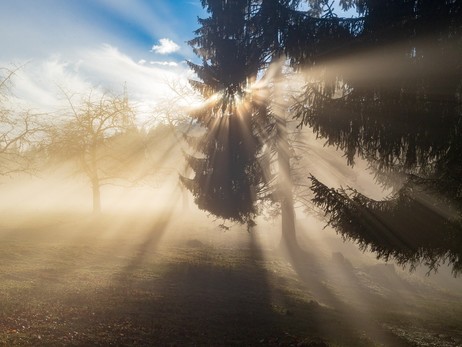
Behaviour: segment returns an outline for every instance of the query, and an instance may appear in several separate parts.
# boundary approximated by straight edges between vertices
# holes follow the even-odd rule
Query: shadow
[[[258,345],[266,342],[270,344],[271,338],[284,336],[284,332],[278,324],[274,311],[271,305],[270,291],[266,271],[259,266],[263,260],[260,248],[255,241],[253,233],[249,233],[248,244],[246,248],[234,250],[216,250],[198,242],[194,243],[194,247],[178,248],[171,251],[183,255],[184,259],[168,264],[161,278],[135,284],[135,287],[143,287],[148,291],[156,293],[158,298],[149,300],[126,314],[137,324],[150,323],[149,344],[164,345],[204,345],[225,346]],[[131,263],[125,270],[128,272],[135,269]]]
[[[385,346],[409,346],[408,342],[382,327],[378,321],[378,315],[373,308],[384,304],[382,300],[361,285],[361,283],[351,265],[342,255],[334,254],[330,264],[321,263],[318,256],[312,251],[307,251],[296,243],[287,243],[285,249],[282,250],[283,255],[289,262],[301,281],[305,284],[307,289],[319,303],[326,306],[336,312],[348,330],[362,332],[374,344],[378,343]],[[335,272],[337,278],[331,278]],[[330,335],[332,331],[324,332]],[[355,301],[351,300],[356,297]]]
[[[58,268],[41,269],[44,264],[21,262],[21,269],[5,259],[8,276],[0,276],[2,287],[0,294],[0,342],[9,345],[32,345],[36,346],[59,345],[220,346],[324,346],[330,345],[351,346],[371,346],[373,342],[362,337],[363,330],[378,343],[385,341],[370,333],[370,322],[337,297],[323,281],[327,275],[314,255],[302,250],[293,253],[291,263],[304,283],[300,283],[286,261],[270,251],[262,249],[256,232],[234,231],[241,233],[239,246],[233,247],[228,244],[218,247],[198,240],[176,244],[159,242],[169,227],[170,216],[167,212],[153,220],[150,226],[152,231],[134,248],[137,252],[121,260],[117,250],[102,243],[85,249],[86,253],[73,255]],[[20,269],[40,273],[32,284],[31,277],[20,278]],[[42,253],[49,249],[49,244],[36,244],[33,252]],[[388,339],[385,345],[400,346],[395,340]],[[52,254],[60,254],[65,250],[58,248]],[[334,266],[341,266],[341,258]],[[313,295],[307,295],[306,286]]]
[[[135,271],[143,262],[146,256],[150,255],[155,252],[159,245],[162,238],[165,234],[169,224],[171,222],[175,208],[173,203],[162,213],[156,216],[156,218],[147,226],[148,233],[144,238],[132,251],[133,257],[124,268],[121,273],[121,277],[124,281],[129,279],[126,276]]]
[[[177,247],[162,251],[163,261],[157,264],[136,261],[136,266],[143,269],[144,276],[133,276],[135,262],[125,268],[125,275],[131,282],[116,281],[105,290],[90,299],[98,302],[92,309],[94,313],[86,327],[88,333],[79,337],[79,343],[90,343],[88,336],[107,336],[102,342],[121,345],[202,346],[328,346],[326,340],[345,341],[344,345],[358,346],[358,336],[348,330],[333,331],[339,326],[334,323],[331,329],[323,329],[327,321],[337,321],[330,310],[321,307],[315,303],[303,301],[289,295],[286,291],[277,288],[273,285],[280,280],[264,267],[265,261],[260,247],[256,241],[255,236],[252,232],[248,234],[248,245],[237,249],[216,249],[196,242],[193,247]]]
[[[111,297],[133,298],[133,301],[119,305],[112,304],[100,310],[97,315],[101,321],[112,322],[116,319],[131,332],[130,338],[135,340],[137,345],[164,345],[187,346],[207,345],[222,346],[328,346],[328,341],[346,346],[367,346],[370,342],[361,340],[360,332],[341,322],[342,316],[330,308],[324,307],[313,301],[303,300],[290,294],[287,287],[278,285],[287,281],[285,274],[276,275],[265,267],[266,262],[253,232],[249,232],[247,245],[236,249],[215,249],[195,241],[194,247],[177,247],[170,250],[170,254],[173,258],[166,263],[158,264],[154,274],[146,278],[132,277],[130,284],[118,282],[103,295]],[[117,335],[116,343],[126,344],[128,334],[121,337]],[[131,276],[130,270],[134,271],[134,267],[127,267],[125,276]],[[150,265],[138,263],[146,271]],[[114,327],[114,323],[105,323],[110,327]],[[108,327],[100,327],[104,331]]]

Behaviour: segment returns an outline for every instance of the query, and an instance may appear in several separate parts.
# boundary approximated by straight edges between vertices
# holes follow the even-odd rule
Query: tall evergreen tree
[[[283,51],[282,32],[286,26],[289,14],[298,6],[300,1],[288,0],[265,0],[261,1],[249,0],[212,0],[201,2],[210,14],[209,18],[199,20],[201,26],[196,32],[197,37],[190,42],[195,52],[202,60],[202,65],[190,64],[200,80],[191,82],[207,101],[196,111],[190,115],[206,130],[200,138],[187,139],[200,155],[188,155],[188,161],[194,172],[194,178],[182,178],[185,185],[193,194],[199,207],[217,216],[241,222],[249,222],[257,212],[256,200],[262,189],[271,178],[268,174],[269,170],[263,167],[265,160],[258,161],[263,143],[269,145],[273,136],[281,138],[284,131],[281,122],[277,122],[271,109],[269,100],[256,95],[250,89],[262,70],[279,58]],[[287,171],[284,176],[289,177],[289,162],[287,146],[278,141],[280,168]],[[279,194],[278,200],[289,202],[281,205],[291,205],[288,209],[282,209],[285,217],[291,210],[292,225],[294,217],[292,199],[286,188],[286,194]],[[282,163],[282,153],[287,159]]]
[[[448,258],[456,271],[461,271],[462,245],[462,182],[459,177],[462,170],[460,128],[462,113],[461,93],[462,89],[462,1],[394,0],[384,1],[358,0],[341,2],[347,7],[355,5],[362,18],[349,20],[327,17],[321,20],[303,19],[306,27],[315,28],[313,40],[304,47],[297,45],[287,47],[289,53],[293,53],[293,63],[308,66],[320,72],[317,80],[308,84],[293,110],[302,123],[309,126],[319,135],[345,152],[349,164],[353,165],[357,156],[367,159],[375,169],[380,183],[395,188],[395,193],[388,201],[376,202],[354,191],[333,191],[312,177],[315,202],[330,214],[330,223],[344,234],[375,250],[386,259],[391,256],[403,263],[424,261],[434,268],[438,265],[438,260]],[[341,34],[342,40],[335,42],[330,41],[330,34],[320,35],[327,32],[323,28],[330,28],[335,35]],[[294,38],[303,37],[304,26],[294,27]]]
[[[183,184],[193,193],[198,207],[222,218],[250,224],[256,213],[256,192],[261,182],[261,172],[257,159],[261,144],[255,132],[254,122],[260,111],[252,101],[248,101],[246,89],[258,72],[260,55],[252,39],[252,31],[248,23],[252,1],[232,0],[228,1],[212,0],[201,2],[210,14],[209,18],[199,20],[201,26],[196,32],[197,37],[189,42],[195,52],[202,60],[202,66],[189,62],[190,67],[195,71],[199,79],[190,82],[200,92],[206,101],[196,110],[190,114],[204,130],[202,136],[187,139],[196,151],[193,155],[187,155],[187,159],[195,177],[190,178],[182,177]]]

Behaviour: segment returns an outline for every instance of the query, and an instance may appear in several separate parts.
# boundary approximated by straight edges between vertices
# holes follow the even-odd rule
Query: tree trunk
[[[279,201],[281,205],[282,234],[280,247],[284,250],[290,250],[297,246],[295,222],[295,215],[293,195],[293,186],[290,171],[290,149],[287,136],[286,121],[283,117],[278,117],[277,132],[277,149],[279,174],[278,189]]]
[[[189,210],[189,198],[188,191],[179,179],[178,183],[180,190],[182,198],[182,208],[183,212],[185,212]]]
[[[98,177],[94,177],[93,179],[92,177],[92,185],[93,205],[93,212],[95,215],[100,213],[101,211],[101,200],[100,187],[100,183]]]
[[[277,64],[277,69],[273,77],[275,81],[272,101],[273,101],[272,108],[276,115],[277,127],[276,139],[278,163],[278,172],[279,172],[277,193],[281,208],[281,222],[282,232],[280,244],[280,250],[291,252],[299,248],[296,237],[295,216],[293,193],[293,184],[290,169],[290,149],[287,132],[287,110],[281,83],[283,78],[281,57],[275,56],[272,63]]]
[[[90,155],[91,155],[90,160],[91,158],[90,167],[91,167],[90,176],[92,186],[93,206],[93,214],[98,215],[101,211],[101,205],[100,184],[100,180],[98,174],[97,146],[97,141],[95,137],[92,144]]]

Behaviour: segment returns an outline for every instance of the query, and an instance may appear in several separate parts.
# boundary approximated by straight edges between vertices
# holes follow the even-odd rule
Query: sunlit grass
[[[386,305],[396,294],[388,293],[383,284],[376,287],[384,296],[370,302],[367,296],[354,297],[342,277],[345,270],[330,257],[336,248],[333,240],[323,239],[322,233],[308,233],[309,240],[299,239],[304,248],[310,245],[316,261],[302,265],[311,278],[332,290],[345,305],[347,312],[323,302],[313,289],[314,283],[306,282],[277,251],[278,237],[273,236],[279,224],[259,221],[256,229],[250,235],[244,228],[234,227],[226,233],[204,215],[197,212],[169,214],[166,208],[163,213],[118,215],[108,213],[96,219],[79,215],[41,215],[22,223],[3,224],[0,230],[0,273],[2,288],[0,295],[0,341],[9,345],[21,343],[39,345],[58,343],[140,344],[159,343],[208,343],[224,336],[237,343],[253,344],[260,341],[284,343],[291,343],[320,338],[334,346],[364,346],[372,344],[367,326],[354,324],[365,311],[372,320],[381,320],[396,328],[402,323],[411,331],[418,328],[411,323],[418,311],[442,315],[445,307],[451,307],[452,313],[444,312],[446,318],[458,327],[456,297],[452,298],[429,289],[421,290],[418,298],[409,300],[412,316],[405,315],[394,306]],[[353,259],[352,273],[368,270],[359,262],[359,251]],[[431,328],[449,336],[455,332],[441,324]],[[163,232],[162,242],[152,243],[150,236]],[[345,248],[341,250],[347,260],[352,253]],[[428,318],[420,318],[419,324],[427,327]],[[234,321],[249,323],[236,329]],[[361,283],[372,278],[366,271]],[[438,321],[433,316],[431,325]],[[114,227],[118,232],[109,232]],[[367,302],[372,305],[367,311]]]

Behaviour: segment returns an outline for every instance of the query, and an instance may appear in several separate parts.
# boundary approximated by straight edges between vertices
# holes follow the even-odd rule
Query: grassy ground
[[[11,346],[109,345],[180,346],[361,346],[387,345],[456,346],[462,344],[462,304],[459,296],[401,278],[392,267],[354,267],[340,253],[333,256],[327,265],[303,252],[292,257],[282,257],[271,247],[260,242],[255,234],[231,230],[225,234],[209,221],[178,220],[167,214],[153,218],[123,218],[111,216],[95,220],[82,217],[37,217],[22,223],[2,223],[0,232],[0,345]],[[330,268],[340,270],[327,277]]]

